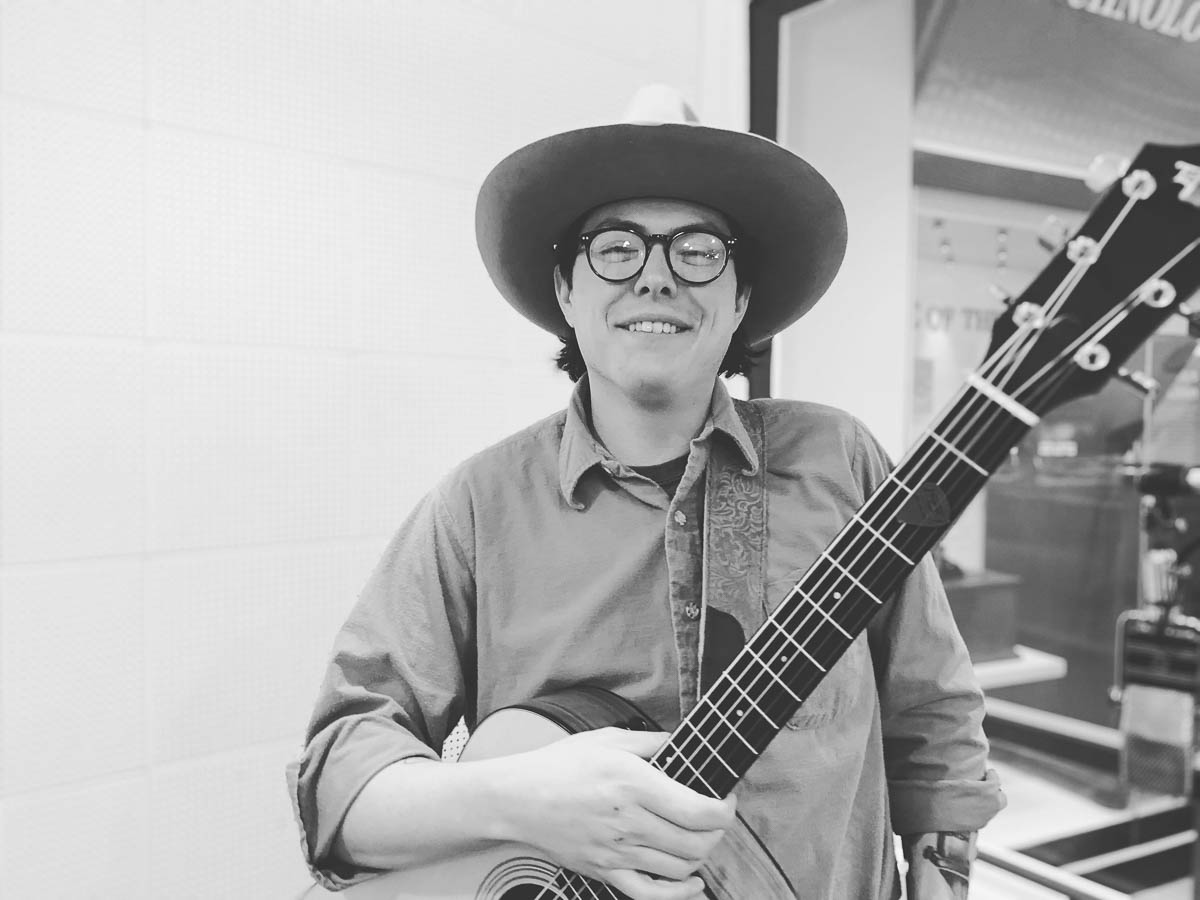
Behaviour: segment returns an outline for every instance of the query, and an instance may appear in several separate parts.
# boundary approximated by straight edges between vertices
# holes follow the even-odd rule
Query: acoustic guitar
[[[696,791],[718,798],[728,794],[927,551],[933,547],[1042,414],[1066,401],[1098,391],[1173,312],[1192,313],[1184,304],[1200,284],[1200,146],[1146,145],[1099,201],[1080,228],[994,324],[986,357],[940,414],[755,633],[650,760],[651,765]],[[532,848],[515,845],[423,867],[383,874],[337,894],[346,900],[615,900],[625,896],[603,883],[560,868]],[[479,724],[459,759],[469,761],[529,750],[579,731],[610,725],[647,729],[655,726],[623,698],[585,686],[493,713]],[[726,884],[727,861],[747,852],[771,859],[745,824],[730,832],[702,872],[708,895],[715,900],[764,900],[794,896],[782,872],[767,872],[759,884]],[[314,887],[305,897],[336,896]]]

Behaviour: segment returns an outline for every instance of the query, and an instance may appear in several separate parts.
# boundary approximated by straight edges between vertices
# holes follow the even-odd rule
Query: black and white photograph
[[[0,900],[1200,900],[1200,0],[0,0]]]

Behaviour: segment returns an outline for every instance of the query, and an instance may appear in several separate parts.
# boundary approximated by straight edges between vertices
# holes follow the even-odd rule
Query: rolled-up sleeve
[[[1006,804],[996,773],[987,769],[988,743],[983,731],[984,699],[932,557],[925,555],[894,597],[870,623],[868,630],[879,693],[889,802],[894,830],[901,834],[979,830]],[[860,423],[856,467],[867,494],[885,478],[892,465],[881,447]]]
[[[340,889],[371,875],[333,857],[330,848],[352,803],[372,776],[392,763],[411,757],[439,758],[437,751],[473,696],[474,588],[473,543],[462,523],[469,529],[469,506],[455,515],[441,486],[421,502],[394,536],[335,641],[301,754],[287,769],[288,787],[300,829],[303,853],[316,880],[327,888]]]

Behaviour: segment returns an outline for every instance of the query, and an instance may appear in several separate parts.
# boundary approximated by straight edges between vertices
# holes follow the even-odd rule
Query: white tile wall
[[[150,891],[146,857],[149,844],[149,777],[142,773],[83,783],[70,787],[15,795],[0,800],[0,896],[14,900],[115,900],[119,898],[158,898],[168,896]],[[196,897],[214,896],[210,894],[192,894]]]
[[[745,0],[615,0],[600,14],[588,0],[211,0],[0,0],[0,896],[52,898],[295,897],[306,883],[282,772],[305,728],[331,640],[396,525],[451,464],[562,406],[571,385],[550,363],[560,345],[509,310],[488,281],[473,245],[473,196],[488,166],[532,137],[618,117],[638,84],[664,80],[726,112],[745,89],[745,59],[725,56],[713,34],[744,13]]]
[[[474,243],[475,190],[419,177],[370,172],[364,175],[362,220],[366,265],[363,317],[366,349],[407,357],[416,355],[441,357],[450,355],[472,359],[513,359],[536,346],[557,345],[553,338],[531,328],[503,302],[496,303],[497,294],[486,273]]]
[[[144,136],[140,124],[0,95],[0,229],[4,242],[0,262],[0,328],[10,331],[140,336],[144,331],[145,308],[144,209]]]
[[[148,112],[152,120],[320,154],[330,154],[394,166],[410,131],[399,113],[405,91],[402,16],[412,6],[436,7],[442,4],[382,2],[378,0],[327,0],[196,3],[186,0],[156,0],[147,6]],[[426,43],[453,39],[444,27],[422,37]]]
[[[96,109],[127,116],[141,116],[144,105],[144,0],[0,0],[0,91]]]
[[[291,349],[163,344],[152,347],[147,355],[148,398],[147,411],[148,546],[154,550],[234,546],[252,543],[338,538],[352,534],[359,515],[352,409],[348,401],[349,363],[338,354],[309,354]]]
[[[151,762],[158,763],[182,760],[217,752],[293,738],[308,720],[334,634],[367,579],[379,549],[374,541],[364,544],[289,544],[248,550],[174,554],[152,559],[146,566],[146,644]]]
[[[0,333],[0,562],[7,563],[139,553],[144,549],[145,450],[143,404],[144,353],[134,345],[77,338],[53,340]]]
[[[0,795],[116,774],[143,766],[146,761],[146,645],[143,615],[142,565],[135,557],[86,563],[14,567],[0,573],[0,593],[3,597],[3,629],[0,633],[0,751],[4,761]]]
[[[222,342],[353,348],[361,343],[358,317],[362,244],[359,234],[359,180],[341,161],[155,126],[149,133],[147,177],[147,245],[149,332],[153,337]]]
[[[299,838],[282,772],[295,750],[295,742],[283,742],[185,762],[156,766],[151,773],[150,832],[147,853],[140,865],[147,870],[148,898],[221,898],[227,900],[289,900],[298,896],[309,882],[299,858]]]

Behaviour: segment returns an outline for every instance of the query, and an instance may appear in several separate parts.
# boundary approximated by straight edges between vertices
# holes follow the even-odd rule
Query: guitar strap
[[[734,400],[735,407],[749,435],[760,465],[753,471],[747,469],[738,452],[721,442],[713,441],[706,472],[701,617],[697,655],[701,674],[695,701],[765,620],[765,565],[767,497],[765,486],[765,429],[761,410],[752,403]],[[768,849],[739,815],[735,827],[729,830],[701,871],[710,892],[717,900],[795,900],[795,891]]]
[[[748,433],[760,465],[753,471],[746,468],[739,452],[723,442],[713,441],[706,472],[701,613],[698,654],[700,673],[697,699],[742,648],[747,638],[761,626],[765,618],[765,564],[767,501],[765,482],[765,429],[760,408],[749,402],[734,400],[735,408]],[[694,701],[683,712],[685,716]]]

